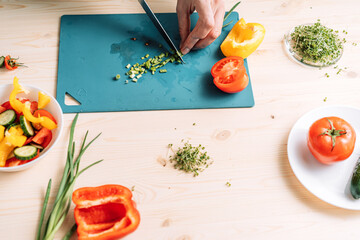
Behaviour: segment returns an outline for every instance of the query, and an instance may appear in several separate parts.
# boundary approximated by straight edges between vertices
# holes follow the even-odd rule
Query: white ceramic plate
[[[354,107],[344,106],[330,106],[312,110],[301,117],[294,125],[289,135],[287,148],[289,161],[294,173],[301,183],[311,192],[316,196],[324,201],[341,208],[356,210],[360,210],[360,200],[354,200],[351,195],[349,189],[349,185],[354,167],[360,154],[360,109]],[[332,116],[336,116],[345,120],[353,126],[357,135],[357,139],[355,145],[355,149],[352,155],[346,160],[329,165],[325,165],[318,162],[312,155],[307,146],[307,138],[308,130],[312,123],[321,118]]]

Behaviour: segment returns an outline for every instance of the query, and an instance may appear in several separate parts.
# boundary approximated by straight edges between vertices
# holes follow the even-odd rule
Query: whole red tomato
[[[351,125],[343,119],[336,117],[326,117],[321,119],[320,119],[313,123],[309,130],[308,137],[308,146],[313,156],[320,162],[326,164],[330,164],[334,162],[341,161],[347,159],[352,153],[354,149],[356,139],[356,135],[355,131]]]
[[[220,60],[216,63],[214,65],[211,70],[211,73],[214,79],[214,84],[221,90],[228,93],[234,93],[239,92],[245,89],[249,82],[248,76],[246,73],[246,71],[243,58],[234,56],[228,57]]]

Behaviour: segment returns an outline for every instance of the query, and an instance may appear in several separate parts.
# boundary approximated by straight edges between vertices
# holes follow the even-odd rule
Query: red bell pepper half
[[[132,192],[126,187],[119,185],[104,185],[97,187],[86,187],[78,189],[73,192],[72,199],[76,206],[74,212],[75,220],[78,226],[77,231],[79,240],[104,240],[117,239],[123,237],[136,230],[140,222],[140,215],[135,206],[135,203],[132,199]]]

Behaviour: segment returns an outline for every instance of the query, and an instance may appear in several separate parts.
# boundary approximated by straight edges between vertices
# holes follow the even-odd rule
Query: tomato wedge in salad
[[[221,90],[228,93],[234,93],[239,92],[245,89],[248,85],[249,81],[244,64],[244,60],[240,57],[233,56],[222,59],[215,64],[214,65],[211,70],[211,73],[214,79],[214,84]]]
[[[32,114],[36,117],[47,117],[52,120],[56,125],[57,123],[57,122],[55,118],[54,118],[52,114],[47,111],[43,109],[39,109],[37,110]]]

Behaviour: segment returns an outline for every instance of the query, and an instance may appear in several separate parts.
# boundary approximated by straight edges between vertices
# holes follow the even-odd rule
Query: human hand
[[[191,49],[196,48],[203,48],[209,45],[220,35],[222,30],[223,20],[225,12],[224,0],[178,0],[176,9],[178,17],[179,29],[181,40],[180,47],[182,54],[187,54]],[[195,10],[199,13],[199,18],[194,29],[190,33],[190,16]]]

